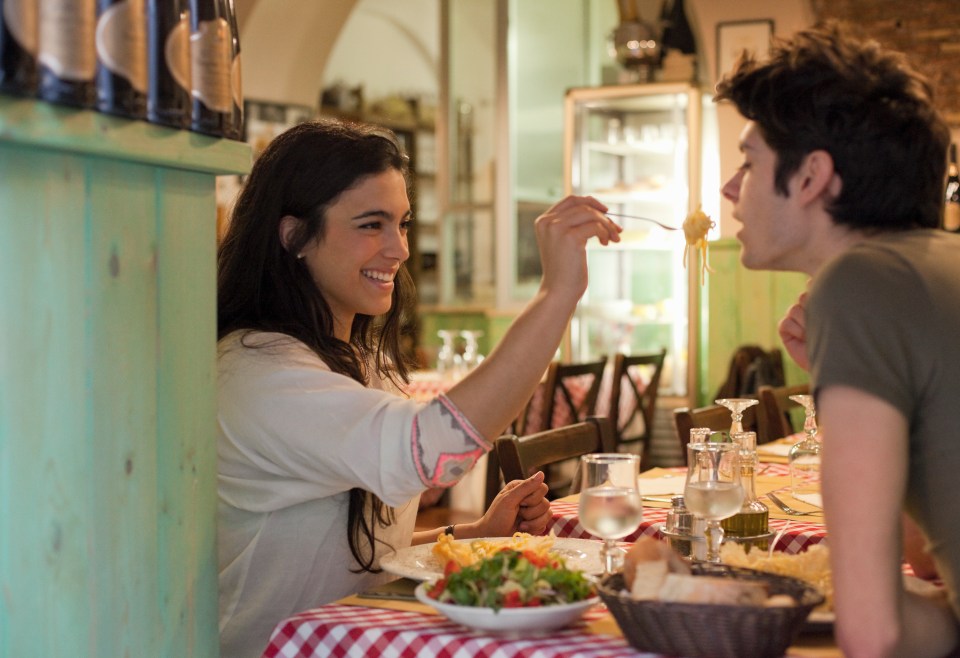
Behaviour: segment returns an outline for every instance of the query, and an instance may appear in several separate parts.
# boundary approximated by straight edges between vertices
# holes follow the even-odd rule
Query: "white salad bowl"
[[[415,590],[416,597],[420,602],[432,606],[451,621],[479,630],[498,632],[507,632],[522,631],[526,632],[554,630],[568,625],[579,619],[587,610],[599,602],[599,596],[594,596],[579,602],[532,607],[491,609],[487,607],[467,606],[440,602],[428,596],[427,591],[433,584],[429,582],[422,582]]]

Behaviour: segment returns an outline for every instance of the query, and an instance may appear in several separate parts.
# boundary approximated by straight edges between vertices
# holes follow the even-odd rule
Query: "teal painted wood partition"
[[[734,238],[710,242],[709,257],[713,273],[708,275],[701,301],[700,353],[700,387],[696,404],[712,404],[714,394],[726,377],[731,357],[738,346],[746,344],[758,344],[766,349],[783,348],[776,329],[779,321],[806,287],[807,278],[805,274],[783,272],[751,271],[742,266],[739,259],[740,245]],[[783,351],[786,382],[794,384],[808,381],[808,375]]]
[[[215,391],[215,175],[248,171],[251,157],[247,145],[36,102],[0,97],[0,658],[32,656],[111,657],[133,656],[210,657],[218,654],[217,623]]]

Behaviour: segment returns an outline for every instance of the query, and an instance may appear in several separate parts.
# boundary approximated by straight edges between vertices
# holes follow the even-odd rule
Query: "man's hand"
[[[807,351],[805,319],[805,307],[807,295],[806,291],[800,295],[797,302],[788,309],[787,313],[778,325],[778,332],[785,348],[788,353],[798,365],[807,372],[810,366]]]

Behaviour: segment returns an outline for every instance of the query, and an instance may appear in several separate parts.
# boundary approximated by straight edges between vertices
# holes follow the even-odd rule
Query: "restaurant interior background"
[[[433,366],[440,346],[437,329],[482,330],[481,352],[486,354],[536,287],[538,266],[531,220],[543,209],[572,190],[570,134],[566,133],[564,99],[568,89],[642,83],[655,90],[667,84],[688,86],[701,107],[689,112],[689,174],[660,219],[677,225],[699,202],[719,226],[709,234],[712,270],[701,287],[697,273],[680,267],[683,240],[655,230],[639,233],[637,259],[616,265],[591,254],[591,283],[560,358],[572,360],[623,350],[668,350],[654,438],[655,450],[674,451],[671,408],[708,403],[727,373],[730,357],[738,345],[779,346],[775,323],[805,284],[805,277],[790,273],[749,272],[740,267],[730,204],[721,200],[718,189],[739,163],[737,141],[743,121],[731,107],[712,103],[711,93],[734,48],[756,46],[768,25],[773,35],[784,36],[826,17],[851,21],[884,44],[904,50],[938,83],[939,99],[955,130],[960,123],[960,27],[952,0],[926,0],[910,7],[887,0],[780,0],[686,0],[682,7],[695,41],[694,55],[668,48],[662,67],[626,69],[612,53],[612,34],[620,22],[617,0],[313,0],[236,0],[243,53],[243,87],[247,105],[247,138],[256,153],[271,136],[291,123],[319,114],[363,119],[393,127],[408,144],[413,158],[416,225],[410,266],[421,294],[416,341],[424,362]],[[627,0],[623,3],[658,34],[673,0]],[[235,177],[219,179],[219,212],[225,218],[239,182]],[[658,246],[673,237],[670,265],[656,265]],[[805,382],[805,374],[786,359],[787,383]],[[590,348],[582,345],[591,322],[596,326]],[[654,455],[656,462],[672,454]]]
[[[215,282],[214,177],[249,171],[251,151],[283,125],[317,113],[322,90],[329,91],[323,111],[383,120],[416,140],[419,254],[436,253],[436,263],[414,262],[424,295],[420,330],[425,350],[441,327],[483,329],[487,351],[525,299],[536,279],[519,227],[565,191],[564,100],[567,89],[617,81],[622,72],[607,53],[607,37],[618,22],[615,0],[237,0],[252,146],[26,98],[0,95],[0,281],[0,334],[0,586],[0,658],[28,656],[208,656],[217,655],[216,456]],[[938,79],[940,99],[955,131],[960,124],[960,17],[953,0],[919,0],[909,5],[886,0],[685,0],[696,43],[696,83],[673,82],[704,96],[697,112],[703,144],[691,142],[685,191],[670,210],[675,220],[697,199],[721,224],[711,243],[712,275],[687,287],[689,319],[688,371],[673,378],[672,387],[687,386],[685,395],[664,395],[663,406],[712,394],[734,346],[748,342],[776,346],[774,322],[804,284],[797,276],[747,272],[739,266],[729,208],[718,199],[717,186],[738,162],[735,143],[741,124],[731,111],[708,101],[716,76],[717,30],[772,23],[774,34],[788,34],[828,14],[854,20],[885,43],[913,53],[917,63]],[[659,16],[660,0],[643,0],[640,16],[653,22]],[[237,179],[219,179],[226,205]]]

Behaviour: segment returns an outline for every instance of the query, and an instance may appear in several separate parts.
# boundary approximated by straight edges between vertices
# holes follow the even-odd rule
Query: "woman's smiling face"
[[[348,342],[354,317],[358,314],[374,316],[386,313],[391,308],[394,279],[402,263],[409,258],[407,235],[412,219],[405,178],[399,170],[392,169],[362,178],[355,186],[344,191],[325,213],[322,237],[307,244],[299,253],[334,317],[336,337]]]

